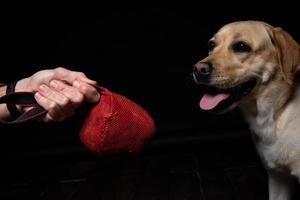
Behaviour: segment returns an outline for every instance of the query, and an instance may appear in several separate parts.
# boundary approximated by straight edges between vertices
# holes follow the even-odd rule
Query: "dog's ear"
[[[290,84],[292,84],[296,73],[300,72],[300,51],[299,44],[293,39],[291,35],[282,29],[283,28],[277,27],[279,28],[273,28],[271,37],[273,43],[277,49],[279,62],[281,71],[283,75],[283,78]]]

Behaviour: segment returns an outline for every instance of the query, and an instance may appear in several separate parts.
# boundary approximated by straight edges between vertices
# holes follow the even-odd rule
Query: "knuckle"
[[[61,100],[60,104],[63,106],[64,106],[68,105],[70,101],[69,98],[65,97],[62,97]]]
[[[58,71],[62,71],[66,69],[62,67],[58,67],[54,70]]]
[[[81,85],[80,88],[81,92],[85,94],[89,92],[89,90],[88,86],[85,85]]]
[[[83,102],[84,98],[84,96],[80,93],[77,95],[76,96],[74,99],[75,103],[79,103]]]
[[[60,67],[58,67],[53,70],[53,71],[57,73],[58,73],[63,69]]]
[[[54,73],[59,74],[60,74],[64,73],[66,69],[62,67],[58,67],[54,69]]]

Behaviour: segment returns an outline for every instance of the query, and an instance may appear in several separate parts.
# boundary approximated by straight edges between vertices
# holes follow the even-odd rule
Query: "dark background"
[[[153,117],[156,123],[158,136],[167,136],[171,139],[180,136],[186,137],[188,135],[201,139],[201,136],[215,137],[211,132],[216,132],[216,138],[220,135],[227,137],[223,132],[235,130],[248,130],[239,112],[235,111],[222,115],[216,115],[200,111],[198,107],[199,93],[193,84],[191,77],[191,71],[193,64],[207,55],[207,41],[220,27],[227,23],[239,20],[261,20],[276,26],[280,26],[292,34],[297,40],[300,36],[297,20],[297,7],[291,4],[270,4],[263,5],[258,2],[242,2],[238,5],[229,3],[217,4],[207,2],[201,5],[183,4],[115,4],[111,5],[81,4],[36,3],[31,5],[26,3],[4,5],[1,9],[0,19],[1,27],[1,68],[0,79],[2,83],[20,79],[31,75],[39,70],[62,66],[72,70],[82,71],[90,78],[98,81],[100,85],[126,96],[144,107]],[[16,126],[0,125],[3,144],[1,148],[3,153],[19,150],[23,152],[33,148],[54,147],[72,145],[81,146],[78,135],[80,123],[82,116],[77,115],[63,123],[53,124],[29,123]]]
[[[235,153],[244,150],[254,152],[248,130],[238,110],[233,111],[224,115],[216,115],[204,112],[198,108],[199,92],[192,83],[191,74],[193,64],[207,55],[207,41],[220,27],[227,23],[239,20],[261,20],[276,26],[281,26],[299,41],[300,35],[297,6],[285,2],[262,5],[262,2],[242,1],[235,4],[211,2],[203,2],[199,4],[175,3],[165,5],[159,4],[120,4],[106,5],[100,2],[99,5],[87,4],[79,4],[37,3],[30,5],[26,3],[12,3],[8,5],[3,5],[0,10],[0,44],[1,51],[0,58],[0,82],[7,82],[27,77],[40,70],[62,66],[71,70],[82,71],[89,77],[110,90],[126,96],[145,108],[155,120],[157,128],[157,134],[146,148],[151,152],[167,152],[172,149],[177,153],[193,150],[212,150],[222,146],[232,148]],[[79,140],[79,132],[82,115],[78,114],[65,122],[49,124],[36,122],[31,122],[15,126],[5,125],[0,125],[0,157],[5,167],[0,177],[16,174],[30,176],[26,173],[18,172],[18,168],[27,163],[57,163],[93,157],[83,147]],[[210,155],[205,153],[204,157],[211,159]]]
[[[16,4],[6,5],[1,8],[1,68],[0,79],[2,83],[20,79],[31,75],[38,70],[63,66],[71,70],[83,71],[90,78],[98,81],[100,85],[106,87],[115,92],[125,95],[145,108],[152,115],[156,122],[159,135],[184,135],[188,132],[197,136],[208,134],[212,131],[242,129],[246,128],[240,114],[236,111],[220,116],[202,112],[198,107],[199,95],[191,80],[191,67],[200,59],[207,55],[207,41],[220,27],[227,23],[238,20],[262,20],[273,25],[282,27],[298,39],[300,34],[297,21],[297,8],[291,4],[281,4],[263,5],[258,2],[241,2],[240,5],[206,3],[201,5],[173,4],[164,5],[144,4],[117,4],[111,5],[39,3],[33,4]],[[66,142],[78,143],[78,126],[79,116],[75,117],[62,124],[44,124],[34,123],[14,127],[1,125],[1,132],[4,152],[22,146],[22,151],[32,145],[42,146],[47,144],[56,145]]]

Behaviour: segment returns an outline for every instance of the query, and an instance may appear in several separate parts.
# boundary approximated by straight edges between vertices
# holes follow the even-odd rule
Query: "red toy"
[[[155,125],[153,120],[147,112],[141,107],[132,101],[125,97],[110,91],[102,87],[98,87],[100,94],[101,94],[99,102],[91,108],[83,122],[80,132],[80,138],[82,142],[90,151],[102,156],[106,155],[126,153],[136,153],[142,150],[145,144],[155,132]],[[29,111],[24,113],[12,121],[0,121],[3,123],[13,124],[27,121],[32,119],[36,119],[46,114],[46,111],[37,104],[32,93],[25,92],[9,93],[0,98],[0,103],[6,103],[33,106],[35,107]]]
[[[108,154],[125,153],[137,152],[141,151],[148,139],[154,134],[155,130],[154,122],[148,113],[141,107],[127,98],[118,94],[110,92],[110,91],[104,88],[100,88],[100,93],[101,95],[99,103],[91,109],[84,121],[80,133],[80,137],[83,144],[93,152],[102,155]]]

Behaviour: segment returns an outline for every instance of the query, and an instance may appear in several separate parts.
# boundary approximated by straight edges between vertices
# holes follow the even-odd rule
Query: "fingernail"
[[[39,88],[39,92],[43,93],[47,93],[48,91],[48,87],[45,85],[41,85]]]
[[[36,99],[40,99],[41,97],[41,96],[37,91],[34,96],[35,96]]]
[[[57,81],[54,80],[50,82],[50,87],[57,89],[58,85]]]
[[[78,81],[74,81],[73,84],[74,87],[79,88],[80,87],[80,83]]]

